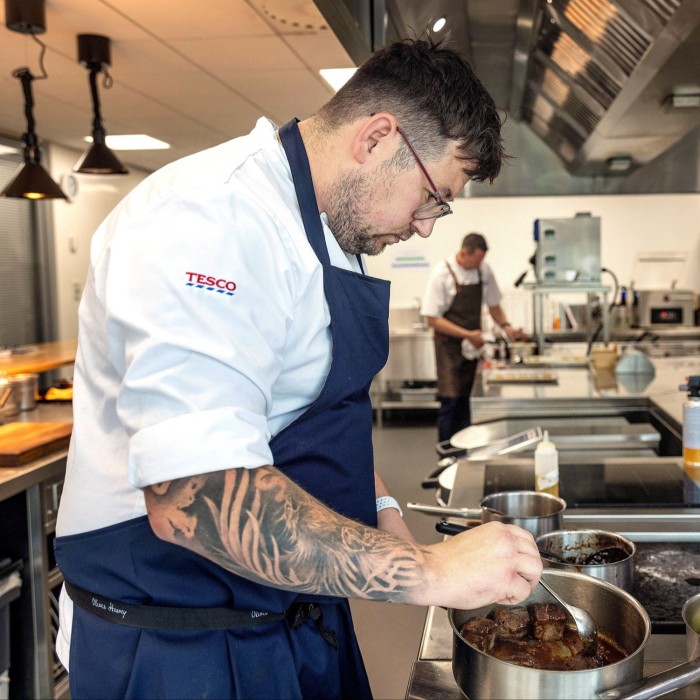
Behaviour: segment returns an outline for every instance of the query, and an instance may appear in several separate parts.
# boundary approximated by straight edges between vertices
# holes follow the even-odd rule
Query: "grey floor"
[[[365,601],[352,601],[351,606],[358,636],[376,700],[391,700],[405,697],[412,664],[416,660],[427,608]],[[434,412],[393,412],[385,418],[382,428],[375,426],[374,434],[375,462],[378,470],[392,494],[403,506],[410,501],[434,503],[434,493],[421,487],[421,480],[435,468],[438,458],[435,448],[437,438]],[[435,531],[436,517],[408,511],[404,507],[404,518],[419,542],[428,544],[438,541],[443,537]]]

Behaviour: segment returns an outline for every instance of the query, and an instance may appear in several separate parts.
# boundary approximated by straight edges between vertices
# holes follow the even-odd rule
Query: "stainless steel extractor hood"
[[[452,44],[463,51],[497,102],[513,118],[529,126],[559,157],[570,174],[580,176],[627,174],[658,157],[700,125],[700,0],[444,0],[379,0],[386,13],[386,41],[422,33],[439,16],[446,16]],[[373,8],[378,0],[367,0]],[[334,27],[341,41],[344,35]]]

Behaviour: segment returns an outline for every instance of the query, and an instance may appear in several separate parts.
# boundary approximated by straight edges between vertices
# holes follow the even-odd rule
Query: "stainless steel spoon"
[[[557,553],[537,547],[541,556],[545,558],[565,564],[571,565],[575,563],[563,556]]]
[[[570,604],[566,602],[541,578],[539,582],[547,591],[570,615],[573,619],[581,639],[584,653],[591,656],[595,653],[597,642],[597,627],[595,622],[591,615],[586,611]]]

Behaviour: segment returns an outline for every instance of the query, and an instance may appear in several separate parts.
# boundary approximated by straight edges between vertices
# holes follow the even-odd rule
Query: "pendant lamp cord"
[[[41,72],[39,76],[34,76],[28,67],[24,67],[16,69],[12,72],[12,77],[19,79],[22,85],[24,100],[24,113],[27,124],[27,128],[24,140],[25,142],[25,150],[30,151],[25,154],[25,161],[29,158],[30,160],[38,162],[37,152],[38,146],[35,131],[35,122],[33,114],[34,103],[31,83],[34,80],[42,80],[48,78],[44,63],[44,58],[47,46],[33,33],[30,33],[31,37],[41,48],[39,56],[39,68]]]
[[[46,46],[34,33],[30,33],[33,39],[41,48],[39,56],[39,66],[41,73],[40,75],[34,77],[34,79],[41,80],[48,78],[48,75],[45,69],[44,62],[44,58],[46,51]]]
[[[111,76],[106,68],[101,64],[95,63],[90,66],[89,80],[93,107],[93,115],[92,134],[94,143],[105,143],[105,131],[101,114],[101,106],[98,89],[97,78],[100,73],[104,75],[103,86],[106,90],[112,87],[113,81]]]
[[[13,71],[13,77],[19,79],[22,85],[24,98],[24,111],[27,124],[27,134],[34,136],[35,124],[33,114],[34,101],[31,87],[31,83],[35,78],[27,67]]]

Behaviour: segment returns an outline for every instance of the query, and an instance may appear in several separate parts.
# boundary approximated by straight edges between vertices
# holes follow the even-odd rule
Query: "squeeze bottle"
[[[700,468],[700,375],[688,377],[687,384],[681,385],[679,390],[688,391],[688,399],[683,408],[683,461],[689,467]]]
[[[546,492],[552,495],[559,496],[559,478],[558,453],[555,444],[549,440],[548,430],[544,431],[544,439],[538,444],[534,454],[535,466],[535,477],[536,491]]]

